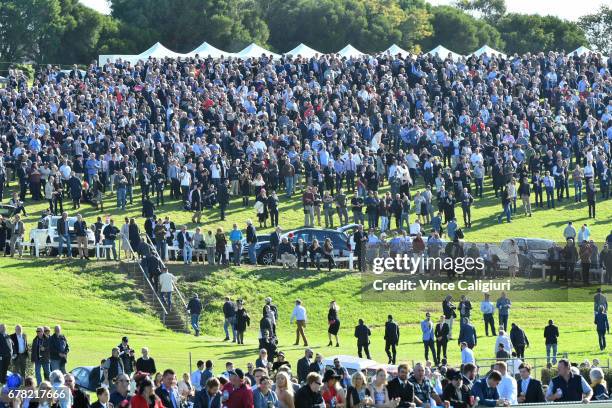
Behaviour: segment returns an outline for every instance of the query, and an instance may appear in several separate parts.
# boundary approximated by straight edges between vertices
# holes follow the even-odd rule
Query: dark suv
[[[350,242],[350,238],[346,232],[329,229],[311,228],[302,228],[295,230],[286,232],[280,237],[291,237],[291,243],[295,246],[300,238],[309,246],[315,238],[318,240],[320,245],[322,246],[326,238],[330,238],[334,249],[334,256],[347,256],[352,251]],[[273,251],[269,242],[258,242],[257,255],[258,263],[266,265],[273,265],[276,260],[276,255]]]

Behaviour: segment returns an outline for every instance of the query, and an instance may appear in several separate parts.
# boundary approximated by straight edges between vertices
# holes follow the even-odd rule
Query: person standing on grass
[[[357,338],[357,344],[358,354],[359,358],[362,358],[362,351],[365,351],[366,359],[371,359],[369,348],[370,341],[371,331],[368,326],[365,325],[363,319],[359,319],[358,324],[355,328],[354,337]]]
[[[242,253],[242,240],[243,238],[242,231],[238,229],[238,225],[234,222],[232,231],[230,233],[229,237],[231,244],[232,248],[233,260],[235,266],[240,266],[240,261]]]
[[[606,340],[605,335],[610,333],[609,321],[608,320],[606,310],[603,305],[600,306],[595,318],[594,324],[596,325],[596,329],[598,334],[599,347],[601,351],[606,350]]]
[[[552,353],[552,364],[557,364],[557,347],[558,343],[559,331],[558,327],[554,323],[552,319],[547,322],[549,323],[544,330],[544,334],[546,350],[547,362],[548,366],[551,362],[551,351]]]
[[[77,214],[77,219],[75,222],[73,227],[76,237],[78,252],[80,259],[86,258],[85,259],[89,260],[88,245],[88,238],[87,233],[88,229],[87,224],[83,219],[81,214]]]
[[[5,325],[0,323],[0,384],[6,384],[7,374],[11,362],[13,357],[14,352],[13,347],[13,343],[10,336],[7,334]]]
[[[427,311],[425,319],[421,323],[422,341],[424,345],[424,350],[425,360],[429,362],[429,351],[431,350],[432,355],[434,364],[438,366],[438,358],[435,351],[434,344],[434,326],[431,320],[430,313]]]
[[[608,306],[608,304],[606,296],[602,293],[602,289],[598,287],[596,295],[594,297],[594,311],[596,315],[602,306],[604,307],[604,311],[607,312]]]
[[[337,304],[335,300],[332,300],[329,305],[328,318],[328,332],[329,342],[327,346],[330,347],[332,346],[332,336],[334,336],[336,341],[336,347],[339,347],[338,334],[340,326],[340,321],[338,317],[339,306]]]
[[[246,240],[248,247],[249,261],[251,265],[257,265],[256,249],[257,239],[257,235],[255,227],[250,219],[247,220],[246,236]]]
[[[593,180],[588,180],[586,187],[586,193],[588,208],[588,214],[589,218],[596,218],[596,206],[597,190],[594,184]]]
[[[306,310],[302,305],[302,301],[298,299],[295,301],[295,305],[290,318],[290,324],[293,324],[294,319],[296,322],[296,340],[294,345],[299,345],[300,335],[303,340],[303,344],[306,348],[308,346],[308,342],[305,335],[304,329],[306,325],[307,319],[307,314]]]
[[[20,374],[22,378],[25,378],[27,362],[28,357],[30,352],[26,334],[23,331],[21,325],[15,325],[15,333],[11,334],[10,338],[12,342],[12,354],[13,368],[14,372]]]
[[[223,306],[224,321],[224,325],[225,339],[222,341],[230,341],[229,330],[228,330],[231,326],[232,334],[232,342],[236,343],[236,306],[229,296],[225,296],[225,302]]]
[[[442,356],[445,359],[447,359],[447,348],[449,328],[447,324],[443,315],[442,315],[439,320],[435,327],[434,331],[434,335],[436,340],[436,354],[438,358],[438,361],[440,361]]]
[[[62,333],[60,325],[56,325],[54,329],[54,334],[50,337],[49,341],[50,353],[50,365],[51,371],[60,370],[64,375],[66,371],[65,367],[67,360],[67,355],[70,351],[68,343],[66,337]]]
[[[511,307],[512,303],[507,296],[505,292],[501,292],[501,296],[496,303],[496,307],[498,310],[498,319],[501,327],[502,327],[506,330],[507,328],[509,315],[509,311]]]
[[[142,347],[141,352],[141,356],[137,359],[135,364],[136,372],[155,373],[157,372],[157,369],[154,358],[149,355],[149,349],[146,347]]]
[[[187,308],[191,318],[191,325],[194,330],[196,337],[200,335],[200,327],[199,322],[200,316],[202,309],[202,304],[197,293],[194,293],[192,298],[189,301]]]

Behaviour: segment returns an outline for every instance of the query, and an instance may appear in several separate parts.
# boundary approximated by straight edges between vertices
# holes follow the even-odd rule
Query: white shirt
[[[293,323],[294,319],[295,320],[301,321],[299,320],[305,321],[307,320],[306,315],[306,311],[304,307],[300,305],[296,305],[293,310],[291,316],[290,323]]]
[[[471,363],[475,364],[475,360],[473,351],[469,347],[465,347],[461,352],[462,365],[463,364]]]
[[[19,334],[21,335],[16,335],[18,343],[18,354],[22,354],[26,351],[26,347],[25,340],[23,334]]]
[[[168,272],[164,272],[159,276],[159,280],[161,291],[162,292],[173,292],[173,284],[176,280],[175,276]]]
[[[495,308],[492,302],[488,301],[481,301],[480,309],[483,314],[493,314],[495,309]]]
[[[515,379],[507,374],[501,378],[503,379],[501,381],[498,385],[497,388],[500,398],[501,399],[505,399],[509,401],[511,405],[518,405],[517,396],[517,383]]]
[[[504,350],[511,354],[512,352],[512,344],[509,337],[508,336],[504,336],[498,335],[495,342],[494,353],[495,356],[496,354],[499,349],[499,344],[504,344]]]

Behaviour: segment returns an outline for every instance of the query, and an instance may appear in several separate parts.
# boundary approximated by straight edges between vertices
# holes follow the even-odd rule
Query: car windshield
[[[549,241],[545,240],[528,240],[528,246],[530,250],[543,251],[547,251],[552,245],[553,244]]]
[[[51,220],[51,227],[53,228],[57,227],[57,224],[60,218],[54,217]],[[75,222],[76,222],[76,218],[68,218],[69,229],[73,227]]]

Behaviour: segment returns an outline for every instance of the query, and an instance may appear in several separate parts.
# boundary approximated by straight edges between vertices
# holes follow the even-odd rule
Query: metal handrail
[[[166,268],[166,266],[160,254],[158,253],[157,248],[152,241],[149,235],[145,233],[144,232],[145,239],[148,244],[152,247],[152,249],[157,256],[163,267]],[[187,309],[187,304],[185,300],[180,291],[176,285],[174,281],[172,283],[174,289],[185,309]]]
[[[165,319],[168,314],[168,312],[164,305],[163,301],[160,299],[147,274],[142,267],[142,265],[138,261],[136,256],[136,263],[141,271],[145,279],[152,291],[155,297],[162,309],[164,322],[165,322]],[[133,249],[130,242],[126,241],[128,245],[129,250],[133,257],[138,254],[136,254]]]

